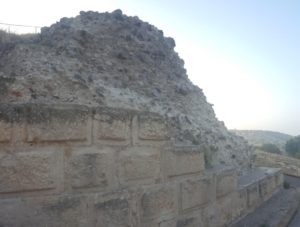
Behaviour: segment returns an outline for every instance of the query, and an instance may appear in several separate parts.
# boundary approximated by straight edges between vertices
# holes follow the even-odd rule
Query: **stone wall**
[[[256,173],[251,173],[254,177],[238,177],[234,168],[224,168],[205,169],[205,156],[201,146],[177,146],[175,141],[170,136],[168,119],[156,114],[120,109],[104,108],[106,107],[93,108],[77,105],[43,105],[28,104],[24,105],[0,105],[0,226],[95,226],[106,227],[129,226],[144,227],[226,226],[253,210],[276,191],[283,184],[280,170],[259,169],[263,173],[259,178]]]
[[[256,151],[255,165],[258,166],[266,166],[276,168],[281,168],[284,174],[285,174],[293,176],[300,177],[300,160],[295,158],[290,157],[283,155],[269,153],[261,151]]]

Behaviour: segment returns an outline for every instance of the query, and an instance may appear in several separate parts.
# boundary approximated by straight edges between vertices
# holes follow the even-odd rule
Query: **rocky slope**
[[[252,151],[243,139],[234,135],[227,130],[222,122],[217,120],[211,105],[207,103],[204,95],[201,89],[191,83],[187,76],[183,61],[174,50],[175,42],[172,38],[165,38],[162,31],[136,17],[129,17],[123,14],[120,9],[110,13],[82,12],[76,18],[63,18],[57,23],[49,27],[43,28],[40,34],[34,36],[20,37],[0,42],[0,99],[2,103],[73,103],[94,106],[102,105],[114,107],[120,107],[160,113],[172,119],[174,136],[179,143],[199,145],[206,151],[208,164],[215,165],[233,165],[241,169],[246,169],[251,165]]]
[[[256,146],[261,146],[264,144],[272,144],[276,145],[283,153],[285,150],[285,145],[288,140],[292,138],[292,136],[290,135],[278,132],[261,130],[230,130],[234,133],[246,139],[249,143],[250,144]]]

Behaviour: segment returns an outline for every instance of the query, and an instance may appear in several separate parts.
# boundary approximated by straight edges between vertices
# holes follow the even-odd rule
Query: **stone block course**
[[[140,114],[138,117],[138,138],[142,140],[157,140],[159,141],[168,139],[168,128],[167,123],[165,119],[161,117],[159,117],[153,114],[146,113],[144,114]]]
[[[199,150],[199,148],[191,147],[177,147],[175,148],[166,150],[165,153],[165,162],[164,166],[165,166],[166,175],[169,177],[191,174],[199,173],[203,172],[205,168],[204,153]]]
[[[94,213],[95,219],[94,226],[99,227],[130,227],[135,225],[131,224],[135,222],[131,220],[131,215],[130,211],[129,202],[126,198],[114,198],[116,199],[112,199],[105,201],[98,202],[98,201],[94,202]]]
[[[219,217],[218,218],[219,222],[219,226],[227,226],[233,221],[233,217],[236,211],[236,209],[234,206],[234,194],[232,193],[233,194],[228,194],[218,200],[217,205],[219,213]]]
[[[252,208],[251,209],[256,207],[259,203],[260,198],[259,191],[258,183],[254,183],[256,184],[253,184],[248,187],[247,188],[247,202],[248,208]]]
[[[204,177],[199,179],[193,180],[185,180],[187,181],[181,183],[180,186],[181,206],[181,210],[185,210],[197,207],[202,206],[206,204],[214,202],[216,197],[216,190],[215,181],[214,177]]]
[[[116,174],[116,169],[114,157],[114,150],[110,148],[83,147],[81,148],[77,148],[72,151],[71,156],[68,161],[68,166],[65,173],[69,176],[71,185],[73,189],[88,188],[92,188],[105,189],[114,187],[117,183]]]
[[[81,107],[66,108],[58,106],[56,107],[39,106],[39,107],[32,106],[28,111],[27,122],[27,142],[49,142],[72,141],[86,141],[89,139],[91,131],[90,120],[90,112],[87,108]]]
[[[114,141],[114,143],[122,143],[123,145],[126,141],[128,145],[131,135],[131,125],[132,117],[130,112],[125,112],[114,110],[107,110],[97,109],[94,118],[94,136],[96,141],[103,141],[101,142],[110,141]]]
[[[9,142],[11,140],[12,132],[12,123],[0,121],[0,143],[7,142]]]
[[[236,218],[237,218],[244,215],[246,213],[248,204],[247,203],[247,190],[248,189],[244,188],[237,191],[233,201],[234,205],[234,212],[233,216]]]
[[[216,180],[216,188],[217,196],[218,198],[226,195],[233,192],[237,189],[237,175],[234,169],[229,169],[221,172],[217,173]]]
[[[0,226],[38,226],[61,227],[65,226],[80,227],[91,226],[90,222],[91,216],[90,218],[88,208],[86,201],[84,197],[60,196],[48,196],[44,197],[40,197],[5,199],[1,200],[0,207]]]
[[[141,212],[142,222],[147,222],[154,219],[159,221],[168,220],[176,216],[178,212],[178,198],[177,191],[175,187],[170,185],[163,185],[160,187],[156,187],[148,190],[142,195],[141,200]]]
[[[132,181],[136,182],[138,180],[148,179],[152,179],[152,184],[160,177],[161,169],[161,152],[158,148],[144,147],[130,147],[120,151],[119,166],[119,175],[125,182]]]
[[[0,152],[0,193],[23,192],[35,190],[41,190],[52,189],[56,188],[61,175],[63,174],[58,171],[61,169],[62,161],[62,155],[58,152],[53,149],[49,148],[50,149],[42,149],[34,151],[26,152],[18,152],[12,153],[4,152]]]

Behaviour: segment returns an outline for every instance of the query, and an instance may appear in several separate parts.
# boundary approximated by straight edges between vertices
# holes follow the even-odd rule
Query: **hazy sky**
[[[47,26],[57,21],[62,17],[74,17],[82,10],[90,10],[102,12],[109,11],[119,8],[126,14],[130,16],[137,16],[163,30],[165,35],[176,39],[176,50],[184,61],[190,79],[196,84],[203,89],[208,101],[213,104],[218,119],[224,121],[228,128],[273,130],[296,135],[300,134],[300,102],[298,98],[298,88],[300,84],[300,0],[294,0],[180,0],[122,0],[103,0],[65,1],[61,0],[41,1],[30,0],[22,1],[11,0],[1,4],[0,13],[0,22],[7,23]]]

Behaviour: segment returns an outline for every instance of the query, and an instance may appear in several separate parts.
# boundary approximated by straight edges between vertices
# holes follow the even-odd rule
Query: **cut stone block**
[[[64,226],[80,227],[91,226],[88,219],[89,219],[87,205],[83,199],[79,197],[64,197],[48,196],[46,197],[40,197],[9,199],[2,199],[0,205],[0,226],[45,226],[49,227]]]
[[[168,129],[166,120],[161,117],[155,115],[149,114],[143,114],[145,115],[140,115],[138,118],[138,138],[142,140],[157,140],[159,141],[168,139]]]
[[[209,204],[202,209],[201,212],[201,219],[203,224],[199,226],[208,227],[213,227],[220,226],[219,223],[219,219],[220,215],[218,207],[217,208],[216,203],[212,203],[214,204]]]
[[[28,124],[27,132],[28,130],[28,135],[27,142],[45,142],[68,141],[87,141],[90,133],[89,120],[89,110],[82,108],[75,108],[75,107],[68,109],[64,108],[54,107],[39,106],[39,108],[32,107],[29,112],[28,119],[27,118]]]
[[[160,163],[161,155],[159,150],[151,148],[145,147],[132,147],[120,152],[120,159],[120,174],[124,179],[126,181],[145,179],[151,178],[156,179],[160,176]]]
[[[232,169],[228,169],[230,170],[225,170],[217,174],[216,179],[216,185],[217,196],[218,198],[226,195],[233,192],[237,189],[237,177],[236,172]]]
[[[149,190],[143,194],[141,201],[141,209],[143,220],[156,219],[160,220],[160,221],[164,220],[168,220],[176,215],[178,206],[177,201],[177,195],[176,191],[173,187],[169,186],[162,186],[162,187],[150,190]]]
[[[62,157],[57,152],[49,150],[43,151],[37,151],[28,152],[12,153],[0,153],[0,193],[18,192],[51,189],[56,187],[56,178],[62,174],[57,172],[61,168],[58,166],[62,163],[61,161]]]
[[[9,142],[11,140],[12,130],[12,124],[8,122],[6,122],[0,121],[0,143],[5,142]]]
[[[235,208],[233,217],[236,218],[237,218],[243,215],[247,212],[247,189],[245,188],[238,190],[234,199],[234,208]]]
[[[166,155],[165,160],[165,169],[167,176],[171,177],[196,173],[200,173],[200,172],[204,171],[205,167],[204,153],[200,151],[196,148],[190,147],[178,147],[180,148],[175,148],[172,150],[167,150],[165,151]]]
[[[98,227],[117,227],[132,226],[130,218],[129,201],[128,203],[127,199],[117,198],[118,199],[113,199],[103,202],[95,203],[94,207],[96,220],[95,221],[95,226]]]
[[[235,209],[233,201],[234,201],[233,194],[230,194],[219,199],[217,203],[218,208],[219,212],[219,226],[229,226],[233,219],[233,214],[235,213]]]
[[[109,111],[111,112],[101,112],[100,110],[97,112],[100,112],[95,115],[95,122],[94,120],[96,139],[101,140],[106,140],[125,141],[130,139],[131,133],[130,127],[131,123],[131,116],[129,113],[125,112]]]
[[[82,148],[75,150],[72,154],[68,171],[71,178],[71,184],[73,188],[90,188],[95,187],[104,189],[110,186],[113,186],[116,182],[116,171],[113,158],[113,153],[114,151],[108,148],[99,149],[92,147],[87,148]]]
[[[215,181],[213,177],[206,177],[196,180],[186,180],[185,182],[181,183],[181,200],[182,204],[181,205],[181,209],[184,210],[200,206],[202,206],[210,202],[211,202],[215,201],[216,193],[215,185]]]
[[[264,199],[268,198],[268,195],[271,193],[269,189],[269,183],[268,179],[264,179],[260,181],[259,184],[259,193],[261,198]]]
[[[253,184],[248,187],[247,188],[247,202],[248,208],[252,208],[256,207],[259,203],[260,198],[259,194],[259,190],[258,185],[256,182],[255,184]]]

